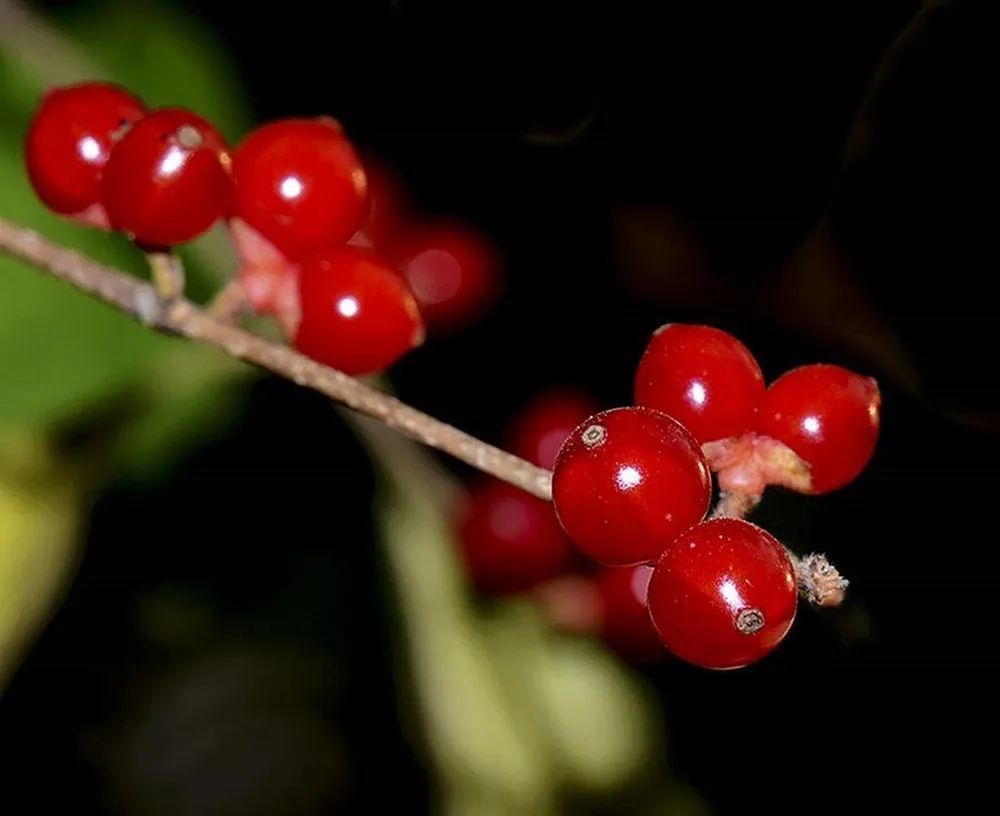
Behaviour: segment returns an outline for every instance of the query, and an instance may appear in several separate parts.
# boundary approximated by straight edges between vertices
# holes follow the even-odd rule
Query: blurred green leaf
[[[237,135],[249,119],[237,79],[223,49],[193,18],[167,3],[113,1],[80,9],[58,29],[34,18],[21,39],[12,29],[23,16],[13,18],[0,45],[0,101],[4,111],[0,126],[0,213],[109,264],[146,275],[144,259],[125,239],[89,230],[48,214],[35,199],[22,164],[22,138],[32,111],[47,83],[68,83],[94,76],[121,81],[154,105],[181,104],[201,111],[231,137]],[[103,399],[127,389],[171,344],[54,280],[0,256],[0,425],[24,423],[43,425],[90,409]],[[201,295],[231,261],[219,234],[212,234],[184,253],[195,291]],[[172,377],[170,368],[159,375]]]
[[[172,467],[183,453],[218,438],[236,418],[244,396],[242,386],[252,373],[252,369],[220,353],[214,353],[190,344],[177,346],[157,368],[170,367],[171,378],[153,377],[148,379],[143,390],[147,403],[146,408],[122,428],[116,441],[115,468],[130,479],[153,480],[162,476],[165,469]]]
[[[14,423],[46,424],[90,407],[134,378],[169,341],[137,327],[132,321],[74,291],[70,287],[9,258],[0,257],[0,427]],[[34,199],[21,166],[20,151],[0,141],[0,210],[5,216],[44,232],[47,236],[119,265],[135,265],[134,253],[122,242],[49,216]]]
[[[20,661],[21,657],[47,621],[73,574],[78,558],[81,499],[79,483],[64,462],[56,460],[43,441],[36,436],[21,433],[0,439],[0,593],[0,692]]]

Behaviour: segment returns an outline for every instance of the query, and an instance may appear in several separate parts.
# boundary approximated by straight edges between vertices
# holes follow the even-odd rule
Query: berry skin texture
[[[487,595],[499,595],[524,592],[562,573],[572,564],[575,551],[556,520],[550,504],[498,480],[485,480],[472,486],[460,516],[457,528],[461,552],[471,581],[480,592]]]
[[[746,521],[726,518],[708,521],[691,528],[677,537],[663,553],[655,568],[649,583],[647,601],[651,618],[665,646],[677,657],[704,668],[719,669],[739,668],[759,660],[775,648],[787,634],[795,617],[797,598],[795,574],[790,558],[779,542],[764,530]]]
[[[558,388],[543,392],[526,404],[510,427],[508,435],[508,447],[514,454],[548,470],[553,469],[559,451],[563,443],[579,424],[598,411],[598,407],[591,398],[570,388]]]
[[[247,136],[234,152],[235,203],[234,214],[263,235],[292,261],[345,244],[363,223],[367,213],[367,180],[360,159],[338,123],[328,118],[314,119],[284,119],[262,126]]]
[[[872,456],[879,432],[881,398],[876,380],[835,365],[816,364],[793,369],[782,376],[768,388],[759,416],[759,432],[783,443],[794,451],[810,466],[811,493],[820,494],[835,490],[855,480]]]
[[[117,137],[145,114],[145,107],[137,98],[118,86],[102,83],[85,83],[51,90],[45,95],[31,123],[26,139],[25,157],[29,177],[39,199],[51,210],[61,215],[76,216],[100,206],[101,177]],[[105,220],[102,211],[93,221]]]
[[[115,147],[104,171],[102,182],[102,201],[112,226],[122,231],[147,248],[165,248],[190,241],[206,231],[229,211],[232,201],[231,159],[225,141],[212,125],[192,112],[178,108],[167,108],[150,113],[130,129]]]
[[[364,248],[344,246],[313,257],[301,265],[298,283],[301,315],[294,339],[295,347],[313,359],[351,375],[373,373],[386,368],[423,341],[424,331],[416,301],[404,280],[393,266]]]
[[[679,423],[662,413],[643,408],[619,408],[594,415],[578,426],[560,449],[553,475],[553,499],[559,520],[574,543],[590,558],[606,565],[619,566],[653,562],[679,533],[704,519],[710,502],[711,484],[708,466],[696,441]]]
[[[413,227],[396,242],[392,255],[413,289],[429,327],[434,331],[453,332],[466,328],[485,314],[498,298],[503,285],[500,255],[488,239],[472,227],[452,222],[440,221]]]
[[[635,404],[659,410],[677,419],[702,443],[740,435],[753,429],[757,411],[765,392],[765,384],[759,365],[748,349],[736,338],[718,329],[701,325],[668,324],[654,333],[639,364],[635,380]]]

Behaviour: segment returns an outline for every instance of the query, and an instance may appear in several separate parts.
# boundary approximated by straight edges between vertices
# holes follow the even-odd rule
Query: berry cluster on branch
[[[331,119],[283,120],[257,129],[232,153],[210,123],[180,108],[148,111],[130,93],[114,86],[90,83],[47,93],[32,122],[25,148],[29,175],[40,199],[55,212],[97,227],[123,230],[152,257],[155,289],[0,219],[0,248],[71,282],[157,329],[205,341],[368,414],[501,480],[474,486],[458,524],[465,557],[475,584],[491,594],[534,590],[553,620],[580,629],[565,612],[566,587],[582,586],[601,602],[600,628],[610,643],[645,652],[653,635],[674,655],[702,667],[735,669],[763,657],[783,639],[794,619],[798,591],[820,606],[840,603],[846,583],[822,555],[797,559],[766,531],[744,520],[770,484],[816,495],[845,486],[859,474],[872,455],[879,428],[880,395],[875,381],[834,365],[813,365],[792,370],[766,388],[759,364],[740,341],[717,328],[672,324],[655,332],[637,368],[634,405],[600,412],[586,399],[568,395],[532,406],[510,432],[515,456],[482,442],[358,381],[350,376],[382,370],[423,340],[424,323],[454,329],[482,310],[497,293],[496,255],[477,234],[444,221],[414,229],[397,184],[378,164],[364,166],[338,123]],[[183,298],[183,273],[169,249],[194,237],[225,218],[241,265],[238,276],[208,313]],[[255,336],[230,323],[244,307],[275,317],[299,352]],[[604,566],[596,571],[575,569],[582,555]],[[709,519],[713,471],[721,499]]]

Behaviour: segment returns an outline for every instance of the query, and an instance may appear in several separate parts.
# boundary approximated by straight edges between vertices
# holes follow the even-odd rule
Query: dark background
[[[627,402],[633,367],[651,330],[665,321],[699,321],[727,327],[753,348],[769,378],[804,361],[825,360],[873,373],[884,386],[883,435],[870,470],[854,486],[820,499],[771,496],[760,516],[790,544],[827,553],[853,581],[848,608],[820,616],[805,609],[785,646],[762,664],[738,673],[710,673],[671,664],[646,670],[665,707],[672,767],[719,813],[821,811],[878,800],[899,807],[939,794],[952,804],[989,787],[979,763],[996,745],[997,537],[993,522],[1000,387],[992,280],[996,271],[994,82],[988,68],[987,2],[940,3],[912,24],[920,4],[819,2],[732,8],[719,4],[583,5],[350,1],[323,4],[284,0],[279,7],[191,3],[191,9],[218,30],[235,55],[259,118],[333,112],[356,139],[396,165],[427,211],[457,214],[483,227],[503,249],[509,274],[506,296],[488,318],[461,337],[431,342],[393,370],[402,398],[479,436],[495,440],[518,405],[547,384],[577,383],[609,405]],[[377,562],[370,549],[372,472],[363,453],[323,400],[279,382],[258,384],[236,429],[183,462],[156,491],[121,485],[99,499],[86,558],[68,602],[0,702],[2,784],[31,797],[33,811],[101,812],[93,756],[124,740],[119,779],[174,773],[178,785],[223,790],[257,764],[275,778],[297,778],[305,755],[324,768],[350,767],[351,784],[340,805],[349,812],[380,812],[401,797],[415,813],[430,808],[427,782],[400,729]],[[271,755],[247,755],[238,714],[204,761],[172,760],[170,728],[138,734],[115,729],[123,704],[156,683],[172,691],[154,697],[164,708],[187,687],[216,683],[220,702],[278,685],[291,701],[322,699],[323,715],[338,724],[339,745],[267,722]],[[201,599],[225,625],[197,662],[179,665],[139,640],[129,604],[165,578],[180,596]],[[309,642],[336,665],[288,668],[280,649],[252,673],[226,672],[241,657],[247,632]],[[319,546],[331,524],[357,547]],[[336,495],[309,477],[334,469]],[[226,716],[222,703],[199,716]]]

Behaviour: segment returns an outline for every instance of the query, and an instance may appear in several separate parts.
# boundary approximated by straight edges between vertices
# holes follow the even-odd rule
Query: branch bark
[[[348,375],[318,363],[284,345],[275,343],[226,323],[182,297],[163,297],[156,287],[67,248],[55,244],[32,231],[0,217],[0,251],[60,278],[139,322],[164,333],[200,341],[324,395],[429,446],[449,454],[483,472],[510,483],[545,501],[551,501],[551,472],[482,441]],[[847,582],[823,556],[813,554],[800,558],[790,553],[796,569],[800,592],[812,603],[819,606],[837,606],[843,599]],[[180,274],[172,259],[154,257],[152,267],[163,294],[172,295]]]
[[[551,473],[436,419],[348,375],[318,363],[293,350],[217,320],[185,298],[162,299],[153,286],[52,242],[35,233],[0,217],[0,251],[54,275],[138,321],[163,333],[187,337],[219,348],[234,357],[270,371],[380,421],[406,435],[545,500],[551,500]]]

